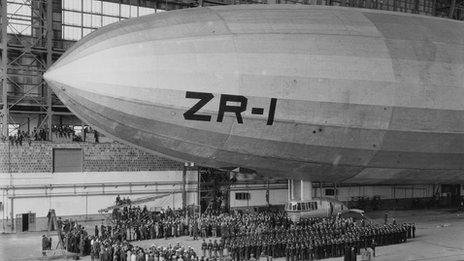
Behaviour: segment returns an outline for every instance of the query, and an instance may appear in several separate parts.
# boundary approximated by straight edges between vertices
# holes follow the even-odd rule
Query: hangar
[[[146,205],[153,211],[169,208],[191,209],[200,213],[212,208],[243,209],[257,209],[273,206],[282,208],[288,201],[326,197],[338,200],[350,207],[366,210],[388,210],[457,207],[464,192],[459,167],[446,180],[434,181],[434,173],[417,172],[409,173],[410,177],[402,180],[395,171],[375,170],[375,179],[369,179],[370,172],[358,171],[356,176],[344,181],[324,179],[327,169],[317,169],[318,177],[311,182],[301,181],[299,175],[290,178],[277,175],[268,169],[268,173],[241,168],[246,166],[222,166],[218,169],[210,168],[206,161],[184,161],[147,150],[142,146],[133,146],[105,133],[93,122],[84,121],[75,115],[52,90],[43,77],[44,73],[69,49],[79,40],[101,27],[136,17],[182,9],[228,5],[263,4],[292,4],[347,7],[381,10],[402,13],[440,17],[461,26],[464,18],[464,2],[455,0],[367,1],[274,1],[172,1],[126,0],[112,1],[88,0],[4,0],[1,9],[2,90],[0,176],[2,227],[4,233],[47,230],[47,213],[53,208],[59,216],[85,222],[89,220],[99,222],[109,217],[105,209],[114,205],[115,198],[119,197]],[[115,60],[128,58],[121,52],[113,54]],[[462,47],[462,35],[456,34],[458,45]],[[159,48],[159,52],[170,53],[169,49]],[[428,50],[414,50],[420,54]],[[301,167],[305,171],[315,170]],[[456,32],[464,32],[461,27]]]

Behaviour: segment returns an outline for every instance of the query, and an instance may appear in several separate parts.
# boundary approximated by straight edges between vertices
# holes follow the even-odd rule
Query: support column
[[[8,51],[8,44],[7,46],[8,38],[7,30],[9,21],[7,14],[7,1],[2,1],[0,17],[2,18],[1,29],[1,44],[2,48],[1,65],[2,73],[1,71],[2,87],[2,101],[3,105],[2,114],[2,128],[1,132],[2,136],[8,138],[8,120],[9,116],[8,99],[8,88],[7,79],[8,57],[7,55]]]
[[[288,201],[305,201],[312,200],[313,196],[313,191],[312,182],[308,181],[301,180],[297,180],[289,179],[288,182]]]
[[[300,197],[302,201],[307,201],[312,200],[312,182],[308,181],[305,181],[301,180],[300,183],[301,183],[300,185],[301,189],[300,187],[301,196]]]
[[[270,187],[269,178],[267,178],[266,181],[266,203],[268,207],[270,204]]]
[[[300,180],[292,180],[293,192],[293,194],[292,194],[295,201],[300,201],[301,199],[301,189],[302,189]]]
[[[15,228],[15,224],[14,221],[15,223],[14,212],[14,198],[12,195],[11,200],[10,207],[11,223],[11,231],[13,232]]]
[[[292,180],[290,179],[288,179],[288,183],[287,196],[287,201],[292,201],[293,199],[292,194],[293,196],[292,189]]]
[[[53,22],[52,18],[53,14],[52,9],[52,0],[47,0],[46,5],[47,10],[46,11],[46,16],[47,44],[46,42],[47,51],[46,64],[48,70],[52,64],[53,41],[53,28],[52,26]],[[46,93],[47,109],[47,132],[48,140],[52,141],[52,120],[53,116],[52,105],[52,92],[51,87],[47,85]]]
[[[186,209],[187,204],[186,183],[186,179],[187,167],[189,163],[185,162],[184,164],[182,176],[182,209]]]

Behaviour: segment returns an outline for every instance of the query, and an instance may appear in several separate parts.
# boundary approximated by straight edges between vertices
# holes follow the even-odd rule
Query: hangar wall
[[[314,198],[324,197],[333,198],[342,201],[350,207],[371,210],[375,208],[382,209],[408,209],[418,207],[413,205],[419,201],[425,204],[422,207],[436,195],[441,195],[441,186],[432,184],[424,185],[370,185],[348,184],[336,187],[325,184],[320,189],[320,184],[314,183],[311,195]],[[234,208],[259,207],[267,205],[267,190],[269,187],[269,204],[283,206],[289,199],[288,188],[287,184],[279,181],[272,183],[267,188],[267,184],[261,180],[256,180],[255,184],[242,184],[231,186],[230,197],[230,207]],[[300,191],[296,191],[297,196],[294,200],[299,200],[300,196]],[[379,203],[374,203],[374,198],[377,198]],[[374,208],[373,204],[378,204]]]
[[[0,172],[53,172],[53,149],[60,148],[68,148],[81,149],[83,153],[83,163],[82,170],[85,172],[100,171],[98,172],[113,171],[137,171],[182,170],[183,164],[178,162],[147,153],[120,143],[114,142],[99,143],[79,142],[62,142],[58,143],[46,141],[32,141],[30,146],[25,140],[22,146],[10,145],[5,142],[0,142]]]
[[[118,194],[122,198],[129,198],[133,201],[139,199],[150,198],[154,196],[160,196],[161,198],[145,203],[151,210],[155,210],[154,205],[163,207],[180,208],[183,203],[182,187],[183,171],[172,171],[110,172],[79,172],[57,173],[11,173],[0,173],[0,189],[2,196],[3,208],[0,208],[0,216],[2,220],[11,219],[13,210],[13,216],[24,213],[36,213],[37,219],[36,230],[40,231],[46,229],[46,216],[49,209],[55,209],[57,215],[62,217],[71,216],[75,218],[83,215],[83,220],[98,216],[99,210],[106,208],[115,204],[115,199]],[[198,198],[198,176],[196,171],[187,171],[186,176],[185,197],[187,205],[197,205]],[[9,184],[10,180],[13,182],[6,189],[4,184]],[[11,226],[9,221],[7,226]]]
[[[259,179],[249,183],[239,183],[231,186],[230,191],[230,207],[233,208],[260,207],[270,205],[284,205],[287,201],[287,184],[286,180],[277,180],[268,184],[265,180],[259,180]]]
[[[183,163],[146,153],[140,150],[115,142],[94,143],[90,142],[74,142],[64,139],[55,139],[55,141],[23,141],[22,145],[0,141],[0,190],[2,194],[0,212],[0,220],[10,219],[6,226],[11,227],[11,217],[17,214],[31,212],[37,214],[37,230],[45,229],[43,219],[51,208],[56,210],[58,216],[90,216],[98,214],[98,210],[114,205],[115,196],[128,197],[133,200],[147,197],[164,196],[146,205],[180,208],[183,203]],[[187,205],[198,204],[198,172],[191,170],[186,172],[185,201]],[[70,157],[68,162],[59,162],[55,152],[61,150],[75,150],[81,159],[75,161]],[[77,164],[80,170],[72,172],[54,172],[55,166],[65,164],[72,165],[70,169]]]
[[[132,200],[150,195],[167,195],[172,201],[164,202],[166,206],[177,208],[182,207],[182,171],[142,171],[138,172],[104,172],[50,173],[13,173],[10,189],[3,191],[5,196],[14,200],[14,212],[19,213],[35,212],[38,217],[46,216],[49,209],[55,209],[57,214],[61,216],[71,215],[96,214],[101,209],[113,205],[117,195],[131,198]],[[196,172],[192,171],[186,174],[187,204],[196,204],[198,180]],[[0,183],[8,184],[10,177],[8,173],[0,173]],[[9,211],[11,201],[6,200],[4,210]],[[173,198],[170,194],[174,194]]]
[[[338,187],[336,196],[327,195],[327,191],[333,188],[322,188],[323,192],[322,195],[328,197],[337,197],[341,201],[345,202],[350,201],[355,197],[371,197],[378,196],[382,199],[394,199],[417,198],[421,198],[432,197],[434,193],[434,185],[388,185],[366,186],[359,185],[355,186],[348,186]],[[321,195],[320,188],[314,188],[315,195]]]

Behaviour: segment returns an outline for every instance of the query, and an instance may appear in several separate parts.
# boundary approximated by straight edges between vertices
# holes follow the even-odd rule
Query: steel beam
[[[8,119],[9,115],[8,100],[8,86],[7,81],[8,53],[8,37],[7,30],[8,26],[7,9],[7,0],[1,0],[1,15],[2,20],[1,29],[1,38],[2,54],[1,59],[2,69],[1,73],[2,85],[2,101],[3,105],[2,114],[2,129],[1,133],[3,137],[8,137]]]
[[[53,0],[47,0],[46,5],[46,34],[47,32],[46,45],[47,49],[46,64],[47,70],[52,64],[52,55],[53,49],[52,51],[53,41],[53,30],[52,26],[53,22],[52,18],[53,16],[52,10],[53,4],[52,5]],[[46,83],[46,92],[47,98],[46,96],[47,106],[47,128],[48,138],[51,142],[53,136],[52,133],[52,120],[53,116],[52,105],[52,91],[50,87]]]
[[[185,209],[187,205],[187,200],[186,183],[186,179],[188,164],[189,163],[185,162],[183,167],[182,178],[182,209]]]

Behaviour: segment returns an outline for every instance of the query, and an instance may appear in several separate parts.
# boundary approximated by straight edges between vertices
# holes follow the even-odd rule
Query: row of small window
[[[62,26],[62,38],[68,40],[79,40],[83,37],[95,30],[97,29],[95,28],[84,28],[73,26]]]
[[[146,7],[141,7],[134,5],[121,4],[117,3],[103,1],[97,0],[83,0],[82,2],[79,0],[62,0],[62,8],[65,10],[71,10],[88,13],[101,14],[112,16],[120,16],[129,18],[132,17],[136,17],[153,13],[155,9]]]
[[[307,211],[316,210],[318,209],[318,205],[316,201],[311,201],[313,202],[304,202],[292,203],[288,203],[286,207],[286,211]]]
[[[103,26],[129,18],[129,17],[120,16],[113,17],[115,16],[109,16],[94,14],[88,14],[70,11],[62,11],[62,20],[64,25],[75,25],[87,27],[92,27],[97,28]],[[132,17],[136,17],[140,16],[147,15],[147,13],[140,13],[139,15],[131,16]],[[148,14],[155,13],[154,9]],[[156,10],[156,12],[161,12],[165,10]]]
[[[88,27],[98,28],[118,21],[123,18],[107,16],[97,15],[84,14],[75,12],[63,11],[62,13],[62,17],[63,25],[72,25]]]
[[[235,199],[238,200],[250,200],[250,193],[245,192],[241,192],[239,193],[235,193]]]
[[[71,40],[79,40],[83,37],[100,27],[104,26],[127,19],[123,17],[116,17],[97,15],[84,14],[73,12],[63,11],[62,16],[63,16],[62,33],[62,39]],[[164,11],[163,9],[158,11]]]
[[[8,132],[10,136],[12,136],[17,135],[20,128],[20,125],[18,124],[8,124]],[[82,125],[64,125],[62,126],[67,126],[72,128],[74,131],[76,135],[83,135],[83,129]],[[86,127],[90,127],[87,125],[83,126]],[[1,128],[1,124],[0,126]]]

